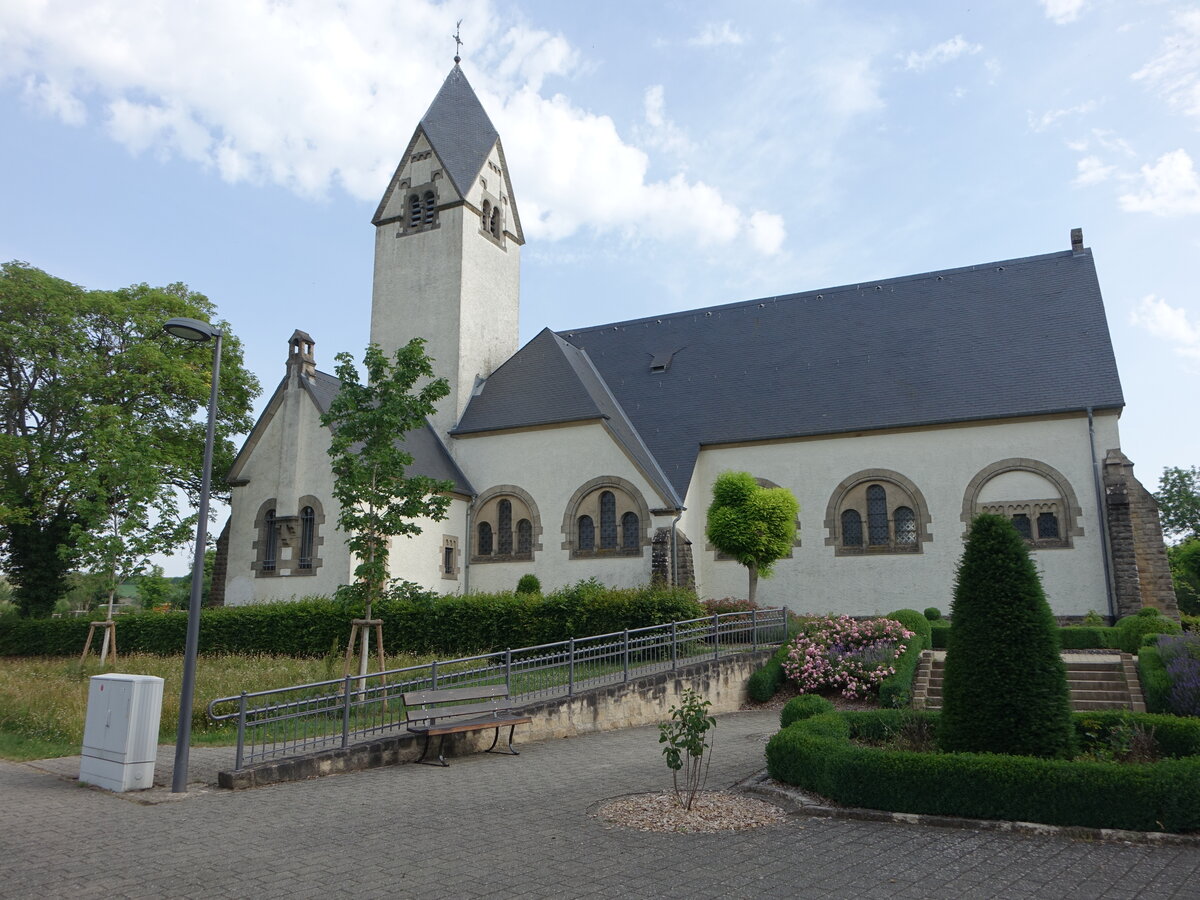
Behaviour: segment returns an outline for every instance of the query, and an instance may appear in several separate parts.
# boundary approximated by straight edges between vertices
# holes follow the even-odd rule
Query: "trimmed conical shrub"
[[[943,702],[939,739],[942,750],[1069,758],[1074,750],[1069,691],[1055,622],[1024,541],[1006,518],[983,514],[973,520],[957,575],[944,675]]]

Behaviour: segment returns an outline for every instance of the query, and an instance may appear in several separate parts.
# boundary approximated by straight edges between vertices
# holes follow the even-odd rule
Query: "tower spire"
[[[456,24],[456,31],[453,37],[456,43],[456,53],[454,59],[456,65],[461,62],[461,57],[460,55],[462,43],[460,35],[462,19],[459,19]]]

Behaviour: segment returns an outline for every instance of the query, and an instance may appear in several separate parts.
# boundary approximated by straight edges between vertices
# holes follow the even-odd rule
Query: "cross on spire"
[[[460,53],[462,44],[460,33],[462,18],[456,22],[456,31],[453,37],[456,43],[456,54],[453,61],[458,65],[461,61]]]

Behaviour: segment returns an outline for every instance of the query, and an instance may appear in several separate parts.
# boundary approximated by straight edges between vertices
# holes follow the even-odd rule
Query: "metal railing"
[[[349,745],[402,728],[406,719],[401,695],[408,691],[504,683],[513,699],[527,701],[570,696],[582,690],[617,683],[707,659],[782,642],[786,635],[786,611],[781,608],[719,614],[709,617],[449,660],[320,682],[218,698],[207,705],[210,720],[237,722],[236,771],[254,763]]]

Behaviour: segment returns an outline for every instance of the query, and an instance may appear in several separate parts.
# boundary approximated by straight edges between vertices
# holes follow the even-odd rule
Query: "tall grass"
[[[178,726],[180,690],[182,679],[182,656],[166,657],[149,654],[121,654],[118,667],[102,666],[91,656],[83,667],[75,657],[0,658],[0,735],[8,735],[9,740],[0,740],[0,756],[11,758],[36,758],[20,747],[36,747],[39,756],[78,754],[82,745],[90,676],[111,672],[152,675],[165,679],[159,740],[173,742]],[[236,741],[236,729],[228,723],[211,723],[206,714],[207,703],[214,698],[339,678],[342,673],[342,656],[331,655],[322,660],[260,655],[203,656],[198,660],[192,731],[194,743],[227,744]],[[388,669],[431,662],[435,655],[389,654],[385,661]]]

